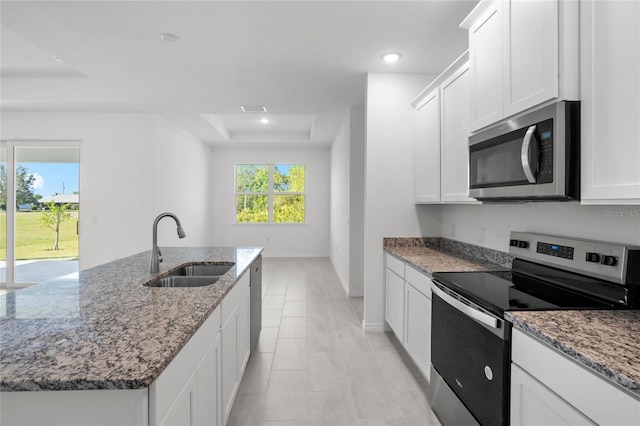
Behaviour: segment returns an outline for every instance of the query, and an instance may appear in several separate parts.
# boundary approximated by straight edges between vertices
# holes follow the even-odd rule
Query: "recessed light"
[[[241,105],[240,107],[243,112],[267,112],[267,110],[265,106],[261,105]]]
[[[176,43],[180,41],[180,38],[177,36],[173,34],[169,33],[164,33],[160,35],[160,38],[164,41],[170,43]]]
[[[392,53],[387,53],[382,56],[382,60],[387,63],[391,64],[396,62],[400,59],[401,55],[399,53],[391,52]]]
[[[271,121],[267,118],[262,118],[261,120],[260,118],[260,123],[265,124],[267,124]]]

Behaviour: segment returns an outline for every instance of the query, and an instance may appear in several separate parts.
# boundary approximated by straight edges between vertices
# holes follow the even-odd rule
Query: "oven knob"
[[[514,239],[510,239],[510,246],[515,247],[517,247],[519,242],[518,240]]]
[[[605,255],[602,257],[601,264],[608,266],[612,266],[616,265],[617,261],[617,259],[615,256],[611,256]]]
[[[492,369],[489,366],[485,366],[484,369],[484,373],[487,379],[490,381],[493,379],[493,373]]]
[[[586,255],[586,259],[585,257],[586,262],[592,262],[596,263],[600,261],[600,256],[598,253],[592,252],[587,252]]]
[[[518,247],[521,248],[527,248],[529,247],[529,243],[526,241],[521,241],[523,240],[519,241],[518,242]]]

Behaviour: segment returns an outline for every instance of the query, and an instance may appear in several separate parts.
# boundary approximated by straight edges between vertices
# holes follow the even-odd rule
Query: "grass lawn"
[[[62,223],[60,227],[59,250],[52,250],[55,239],[55,232],[42,225],[40,220],[41,212],[16,212],[16,260],[55,259],[61,258],[78,259],[78,237],[76,233],[76,223],[78,219],[78,211],[73,211],[70,220]],[[0,210],[0,256],[0,260],[6,260],[6,212]]]

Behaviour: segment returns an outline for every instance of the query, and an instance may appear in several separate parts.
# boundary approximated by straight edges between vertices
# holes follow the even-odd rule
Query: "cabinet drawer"
[[[576,363],[549,346],[517,329],[513,329],[512,344],[512,361],[592,420],[598,424],[615,425],[623,425],[640,424],[640,401],[635,399],[624,391]]]
[[[403,278],[405,277],[405,263],[390,255],[391,254],[386,254],[386,267],[388,268],[394,272],[398,275]]]
[[[412,267],[407,265],[406,270],[405,280],[412,285],[415,289],[419,291],[428,298],[431,299],[431,280],[428,276]]]

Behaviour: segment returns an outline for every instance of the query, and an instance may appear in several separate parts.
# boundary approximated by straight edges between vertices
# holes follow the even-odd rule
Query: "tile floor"
[[[347,297],[329,260],[325,258],[264,258],[263,263],[263,327],[257,349],[250,359],[228,420],[228,425],[441,425],[428,406],[427,393],[428,386],[391,333],[364,333],[361,327],[362,299]]]

